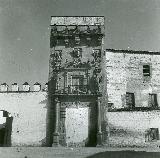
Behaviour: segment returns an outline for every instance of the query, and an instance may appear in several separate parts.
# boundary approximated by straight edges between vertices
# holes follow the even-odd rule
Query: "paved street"
[[[12,147],[10,148],[0,148],[0,158],[133,158],[159,158],[160,156],[160,150],[158,149],[140,149],[132,148],[128,149],[122,148],[124,149],[116,148],[71,148],[47,148],[41,147],[43,148],[35,147]]]

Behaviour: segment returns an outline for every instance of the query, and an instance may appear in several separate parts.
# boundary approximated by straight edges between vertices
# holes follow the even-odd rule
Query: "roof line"
[[[50,16],[53,17],[106,17],[104,16],[100,16],[102,15],[98,16]]]
[[[156,51],[150,51],[136,50],[129,50],[125,49],[127,50],[119,49],[106,49],[106,51],[104,52],[110,51],[108,52],[119,53],[123,53],[136,54],[143,54],[156,55],[160,55],[160,52]]]

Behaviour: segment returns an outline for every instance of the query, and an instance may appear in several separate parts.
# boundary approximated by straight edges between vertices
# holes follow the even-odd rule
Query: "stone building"
[[[104,79],[104,74],[102,69],[102,65],[104,56],[103,50],[104,30],[104,17],[52,17],[51,22],[50,51],[50,64],[48,88],[49,101],[47,127],[47,145],[52,146],[64,145],[71,146],[94,146],[99,145],[106,141],[105,114],[105,105],[102,96],[102,91],[105,91],[102,87],[102,82]]]
[[[128,146],[140,146],[157,145],[159,144],[160,116],[159,108],[160,104],[160,52],[136,51],[123,50],[119,50],[108,49],[106,52],[106,65],[107,81],[108,103],[108,121],[110,130],[110,134],[109,141],[111,145]]]
[[[32,88],[26,81],[24,84],[19,86],[16,82],[10,86],[9,86],[5,83],[6,84],[1,84],[0,95],[0,146],[45,146],[46,131],[46,127],[47,99],[47,93],[46,89],[45,91],[40,89],[41,85],[37,83],[35,83]],[[34,90],[29,89],[31,88]]]
[[[26,82],[21,86],[14,82],[10,88],[6,83],[0,84],[0,146],[97,146],[101,145],[112,146],[138,147],[155,146],[159,146],[160,114],[160,52],[139,51],[125,50],[119,50],[109,49],[105,50],[103,46],[105,33],[104,29],[104,17],[51,17],[51,23],[50,46],[49,75],[48,83],[43,86],[37,82],[32,87]]]

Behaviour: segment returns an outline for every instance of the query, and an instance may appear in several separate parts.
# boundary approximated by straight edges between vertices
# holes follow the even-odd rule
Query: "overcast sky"
[[[50,24],[51,16],[89,16],[94,16],[103,15],[106,19],[106,33],[105,48],[120,49],[146,50],[153,51],[160,51],[160,0],[0,0],[0,83],[7,82],[9,85],[15,82],[22,84],[26,81],[30,83],[31,85],[38,81],[38,82],[43,83],[47,82],[48,78],[49,42]]]

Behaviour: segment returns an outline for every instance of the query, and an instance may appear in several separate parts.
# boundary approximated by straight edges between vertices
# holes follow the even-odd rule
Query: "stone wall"
[[[65,16],[67,17],[62,16],[64,17],[58,17],[54,16],[52,17],[51,18],[51,25],[56,25],[54,24],[59,25],[104,25],[104,19],[103,15],[102,17],[98,16],[100,17],[91,17],[93,16],[88,17],[84,16],[77,17],[73,16],[75,17],[71,17]]]
[[[108,99],[110,103],[113,103],[113,108],[125,108],[125,96],[126,92],[134,93],[135,97],[135,106],[138,107],[147,107],[148,105],[148,99],[149,93],[153,93],[157,94],[158,103],[160,106],[160,55],[158,54],[147,53],[135,52],[137,53],[132,53],[117,51],[116,52],[106,51],[106,70],[108,83],[107,85],[108,95]],[[143,75],[143,64],[149,64],[151,67],[151,76],[150,80],[146,81],[144,80]]]
[[[109,123],[110,131],[109,141],[109,145],[113,147],[113,146],[126,147],[145,147],[150,146],[148,147],[155,146],[160,146],[160,142],[158,141],[150,141],[152,142],[145,141],[145,137],[146,131],[150,128],[158,128],[160,132],[160,111],[148,111],[144,112],[140,111],[131,111],[129,112],[123,111],[121,112],[108,112],[108,115],[107,115]]]
[[[59,144],[63,145],[62,141],[65,142],[65,137],[63,137],[65,134],[64,122],[64,118],[62,118],[63,122],[58,120],[58,113],[59,115],[58,105],[62,102],[90,102],[93,104],[93,108],[89,108],[89,115],[85,111],[81,111],[82,109],[77,110],[68,108],[67,110],[66,123],[67,123],[66,130],[67,138],[71,138],[66,140],[68,144],[73,142],[77,143],[81,142],[86,139],[88,134],[88,146],[96,146],[97,121],[98,120],[95,106],[96,102],[102,91],[101,86],[103,75],[102,77],[101,65],[103,48],[104,30],[104,17],[64,17],[54,17],[54,15],[51,19],[50,48],[49,75],[48,87],[49,97],[48,119],[47,126],[47,142],[48,146],[56,146]],[[91,118],[95,121],[90,124],[86,122]],[[84,128],[84,131],[80,130],[80,126]],[[60,126],[61,132],[58,131],[58,126]],[[60,133],[61,140],[58,138]],[[79,117],[80,114],[85,117]],[[94,138],[95,140],[91,139]]]
[[[47,92],[43,91],[45,92],[39,91],[41,92],[5,92],[7,93],[1,92],[0,95],[0,110],[4,110],[10,113],[13,118],[12,129],[11,142],[12,146],[43,146],[45,142],[46,132],[46,121],[47,101]]]
[[[160,56],[159,52],[130,51],[120,50],[106,50],[106,64],[107,82],[108,102],[112,104],[109,105],[109,112],[107,114],[110,131],[109,142],[110,146],[137,146],[142,147],[147,146],[160,145],[158,140],[156,141],[145,141],[146,136],[146,132],[153,128],[158,128],[160,132],[160,123],[159,125],[160,117],[160,111],[158,110],[160,105]],[[126,92],[134,93],[135,99],[135,108],[127,110],[126,99]],[[158,105],[157,109],[150,109],[149,104],[149,94],[152,93],[157,94]],[[151,69],[151,77],[148,79],[144,78],[143,71],[143,64],[149,64]]]
[[[24,92],[20,91],[22,92],[0,92],[0,110],[4,110],[8,112],[13,118],[12,128],[11,141],[11,146],[46,146],[46,134],[47,112],[47,92],[43,91],[35,92]],[[66,140],[67,146],[84,146],[87,141],[88,135],[89,117],[88,112],[89,114],[89,108],[88,106],[82,107],[83,106],[77,107],[69,106],[71,107],[66,108],[66,115],[65,113],[66,118],[65,122],[66,130]],[[3,111],[0,111],[0,124],[6,123],[6,119],[7,118],[3,117]],[[88,103],[85,104],[88,105]]]

